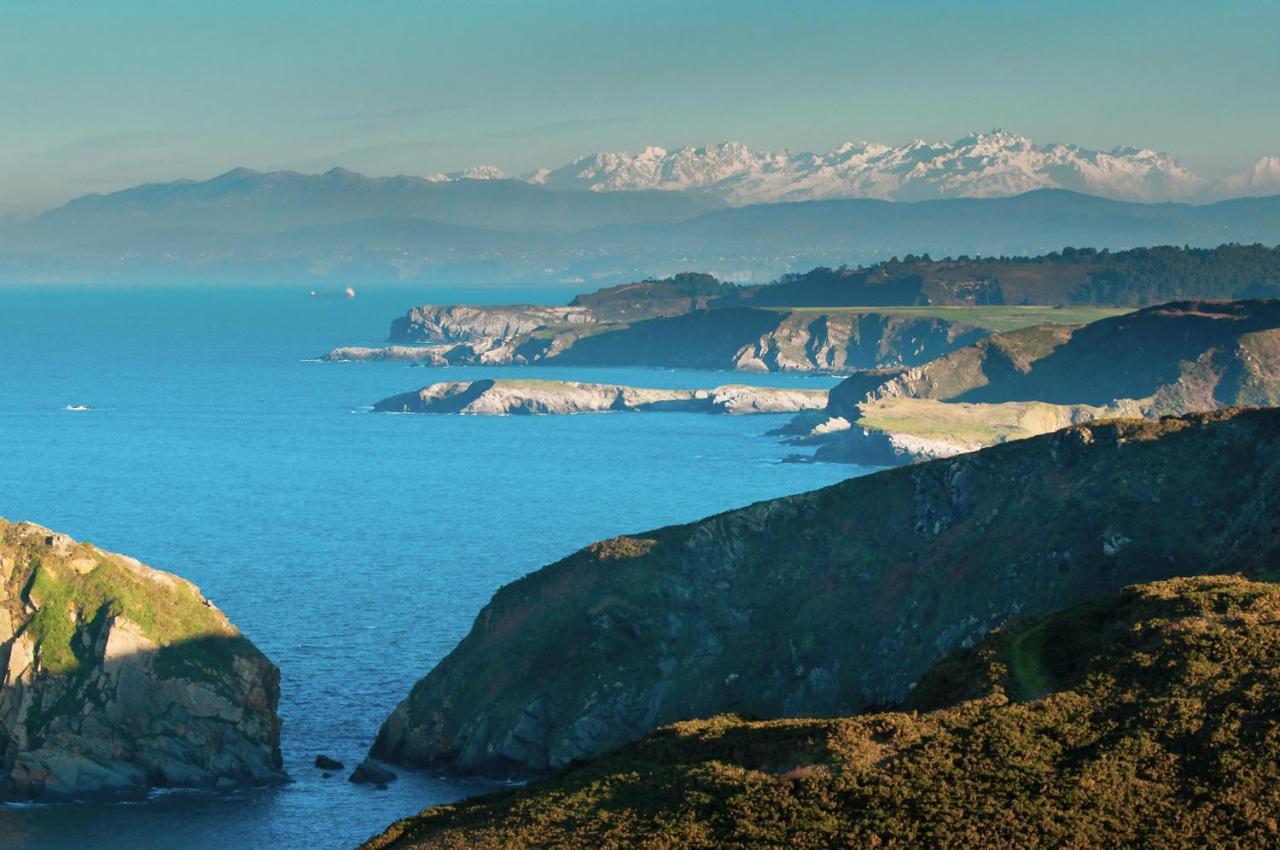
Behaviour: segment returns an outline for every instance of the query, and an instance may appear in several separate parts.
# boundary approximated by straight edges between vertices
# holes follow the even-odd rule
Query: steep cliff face
[[[422,347],[399,345],[378,349],[344,347],[331,351],[323,360],[398,360],[431,365],[515,364],[523,365],[646,366],[764,372],[791,371],[843,372],[887,366],[920,365],[985,337],[989,331],[961,322],[893,311],[732,309],[702,310],[631,321],[597,322],[588,307],[548,308],[453,308],[421,307],[393,324],[392,342],[430,342]]]
[[[1272,814],[1280,803],[1274,767],[1280,757],[1280,587],[1216,575],[1134,586],[1103,602],[1003,628],[974,648],[951,655],[922,678],[905,711],[886,711],[845,718],[749,722],[731,715],[677,723],[631,745],[569,768],[544,782],[431,810],[401,821],[364,846],[370,850],[465,847],[486,850],[544,847],[656,848],[896,847],[1268,847],[1280,844],[1280,828]]]
[[[1044,325],[996,334],[919,367],[865,372],[852,376],[831,390],[825,417],[808,416],[784,430],[802,443],[819,444],[818,459],[866,463],[910,461],[956,453],[1107,415],[1173,415],[1231,405],[1274,405],[1280,402],[1280,299],[1233,302],[1177,302],[1083,325]],[[1015,431],[971,426],[1008,418],[1009,411],[1033,405],[1039,415]]]
[[[871,392],[872,396],[905,396],[978,402],[1038,400],[1055,403],[1109,404],[1120,398],[1140,401],[1147,412],[1155,415],[1236,404],[1269,404],[1280,398],[1280,386],[1273,380],[1280,371],[1280,299],[1227,302],[1175,302],[1080,326],[1040,326],[998,334],[893,378]]]
[[[646,365],[679,368],[726,369],[757,372],[810,371],[842,372],[886,366],[921,364],[986,336],[987,331],[962,323],[915,315],[868,311],[792,311],[743,308],[699,311],[680,316],[639,322],[607,332],[603,329],[542,360],[559,365]]]
[[[1136,420],[1084,425],[962,456],[854,479],[816,492],[765,502],[693,523],[600,542],[502,589],[480,613],[470,634],[398,705],[380,732],[372,754],[398,763],[501,774],[539,772],[635,739],[661,723],[731,711],[767,717],[844,713],[904,697],[933,662],[1013,616],[1042,613],[1105,595],[1130,582],[1214,571],[1263,569],[1280,549],[1280,410],[1231,411],[1158,421]]]
[[[244,784],[276,783],[285,780],[279,748],[278,671],[190,582],[29,523],[0,522],[0,656],[5,678],[0,703],[0,797],[48,800],[111,796],[139,796],[154,787],[224,788]]]
[[[826,391],[728,385],[705,390],[659,389],[565,381],[489,380],[436,383],[417,391],[393,396],[373,405],[376,412],[482,415],[563,415],[584,413],[631,411],[713,413],[736,415],[766,413],[791,413],[822,408],[826,402]]]
[[[405,315],[394,320],[391,326],[390,341],[401,343],[429,343],[440,344],[466,342],[485,339],[509,339],[545,326],[591,323],[597,321],[589,309],[577,307],[554,307],[534,305],[524,305],[493,307],[477,307],[457,305],[424,305],[412,309]]]

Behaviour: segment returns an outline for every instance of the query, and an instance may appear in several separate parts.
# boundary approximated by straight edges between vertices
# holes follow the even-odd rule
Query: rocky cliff
[[[658,389],[563,381],[488,380],[434,383],[418,391],[392,396],[373,405],[376,412],[494,415],[548,414],[553,415],[624,411],[718,413],[737,415],[765,413],[793,413],[824,408],[826,401],[826,391],[735,385],[725,385],[706,390]]]
[[[324,360],[396,360],[431,365],[467,365],[492,364],[602,366],[644,366],[768,372],[779,371],[843,372],[887,366],[917,366],[985,337],[989,331],[965,323],[911,313],[859,310],[822,311],[736,308],[690,312],[635,321],[597,322],[588,307],[546,308],[421,307],[393,323],[391,341],[431,343],[423,346],[395,345],[380,349],[342,347],[325,354]]]
[[[1219,576],[1172,580],[1131,587],[1109,600],[1037,620],[1013,622],[975,647],[951,655],[923,677],[903,709],[835,719],[748,721],[732,715],[677,723],[634,744],[570,767],[545,782],[433,809],[399,822],[364,846],[369,850],[464,847],[485,850],[543,847],[758,848],[797,847],[962,848],[1271,847],[1280,844],[1280,828],[1272,814],[1280,804],[1274,765],[1280,760],[1280,587]]]
[[[412,309],[392,322],[390,336],[391,342],[445,344],[487,339],[509,339],[542,327],[591,323],[597,320],[589,309],[578,307],[554,307],[535,305],[480,307],[457,305],[424,305]]]
[[[532,774],[625,743],[664,723],[730,711],[766,717],[845,713],[907,696],[924,672],[946,652],[971,643],[1010,617],[1037,614],[1106,595],[1131,582],[1223,570],[1259,571],[1275,560],[1280,542],[1280,410],[1268,409],[1083,425],[969,454],[857,478],[822,490],[757,504],[693,523],[603,541],[501,589],[478,616],[470,634],[398,705],[379,733],[372,754],[398,763],[498,774]]]
[[[141,795],[153,787],[220,788],[285,781],[279,748],[278,671],[190,582],[29,523],[0,522],[0,661],[5,669],[0,711],[0,797],[48,800]]]
[[[1178,413],[1236,404],[1277,404],[1280,394],[1280,298],[1230,302],[1174,302],[1079,326],[1043,325],[995,335],[892,378],[870,392],[872,397],[917,397],[975,402],[1038,401],[1107,405],[1118,399],[1137,400],[1148,414]]]
[[[1216,409],[1228,405],[1280,405],[1280,299],[1227,302],[1176,302],[1082,325],[1044,325],[998,333],[918,367],[859,373],[832,389],[825,415],[800,418],[787,429],[802,444],[818,444],[817,458],[865,463],[907,461],[964,451],[1107,415],[1155,416]],[[986,427],[1018,412],[1018,428]],[[1028,406],[1036,413],[1031,419],[1020,414]]]

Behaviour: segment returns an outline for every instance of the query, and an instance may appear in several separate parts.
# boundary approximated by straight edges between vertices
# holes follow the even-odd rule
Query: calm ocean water
[[[0,807],[0,848],[305,848],[349,848],[403,815],[491,787],[403,771],[387,792],[348,784],[344,775],[323,780],[310,763],[321,752],[355,766],[390,709],[467,631],[476,613],[499,586],[596,539],[698,517],[749,502],[829,484],[860,471],[849,467],[780,463],[792,450],[763,435],[786,417],[724,417],[687,414],[621,414],[525,418],[390,416],[361,412],[376,400],[438,380],[532,372],[498,368],[424,369],[395,364],[324,364],[306,361],[339,344],[380,344],[392,317],[421,302],[563,301],[565,294],[389,289],[364,292],[355,300],[305,298],[305,289],[58,287],[0,288],[0,517],[35,521],[193,579],[282,670],[283,747],[290,786],[217,796],[166,795],[138,804]],[[537,369],[536,376],[690,388],[733,381],[809,387],[831,387],[833,379],[631,369]]]

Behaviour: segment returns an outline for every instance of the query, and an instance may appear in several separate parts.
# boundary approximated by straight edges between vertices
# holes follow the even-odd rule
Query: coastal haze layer
[[[236,169],[208,180],[148,184],[104,195],[88,195],[34,216],[0,222],[0,282],[62,281],[267,282],[284,280],[566,285],[618,282],[697,269],[742,282],[757,282],[820,265],[867,263],[909,253],[958,256],[1030,255],[1075,246],[1114,250],[1161,244],[1211,247],[1225,242],[1274,244],[1280,241],[1280,192],[1265,179],[1256,183],[1258,198],[1174,193],[1175,203],[1139,203],[1161,195],[1159,171],[1151,183],[1135,172],[1130,189],[1108,193],[1079,180],[1058,180],[1062,167],[1048,162],[1022,170],[1006,158],[987,171],[961,156],[947,157],[934,190],[879,193],[858,191],[776,191],[758,196],[770,202],[731,205],[752,196],[700,187],[621,190],[570,188],[472,174],[441,181],[408,176],[367,177],[339,167],[320,174]],[[1150,169],[1155,159],[1136,157],[1137,169]]]

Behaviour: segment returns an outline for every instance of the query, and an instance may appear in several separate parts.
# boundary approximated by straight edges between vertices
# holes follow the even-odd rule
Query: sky
[[[0,214],[29,214],[87,193],[161,180],[210,177],[234,167],[320,171],[339,165],[368,174],[430,174],[484,163],[518,174],[594,152],[736,140],[761,149],[827,150],[846,140],[954,140],[971,131],[1001,127],[1044,142],[1068,142],[1103,149],[1124,144],[1170,151],[1195,171],[1214,177],[1243,169],[1264,155],[1280,155],[1280,11],[1277,0],[1070,2],[776,2],[693,0],[651,2],[472,0],[466,2],[222,0],[218,2],[0,0]]]

